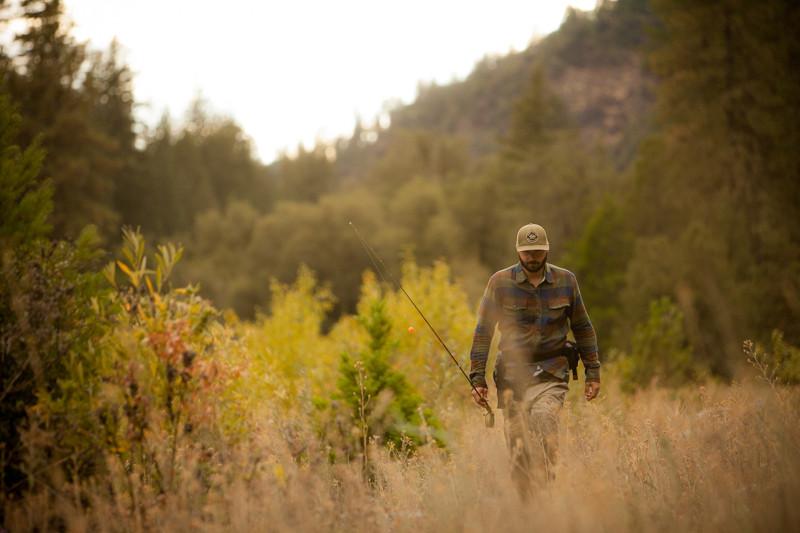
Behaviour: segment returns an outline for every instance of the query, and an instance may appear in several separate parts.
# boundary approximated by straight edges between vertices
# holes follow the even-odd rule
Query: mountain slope
[[[486,154],[496,149],[497,140],[505,133],[514,103],[526,88],[534,67],[540,63],[544,66],[551,89],[563,100],[570,114],[588,142],[597,142],[609,148],[621,163],[627,162],[637,141],[641,136],[653,100],[650,77],[643,65],[641,49],[646,40],[645,25],[653,19],[646,2],[641,0],[622,0],[603,4],[593,14],[570,10],[559,30],[520,52],[501,57],[488,57],[479,62],[471,74],[463,81],[443,86],[431,85],[422,87],[416,101],[409,105],[397,108],[391,114],[392,128],[406,128],[427,130],[466,137],[473,154]]]

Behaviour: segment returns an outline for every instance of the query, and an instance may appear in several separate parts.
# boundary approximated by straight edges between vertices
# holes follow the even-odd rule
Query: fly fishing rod
[[[374,268],[379,275],[386,283],[390,283],[396,287],[396,289],[403,293],[437,339],[469,384],[472,390],[478,397],[482,396],[470,379],[452,352],[427,318],[408,293],[396,279],[392,275],[376,252],[367,242],[362,236],[351,220],[349,224],[352,228],[357,238],[367,254]],[[494,427],[494,414],[487,401],[482,405],[485,410],[485,423],[487,427]]]

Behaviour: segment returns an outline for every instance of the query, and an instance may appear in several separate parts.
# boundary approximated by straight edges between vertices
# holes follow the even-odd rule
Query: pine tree
[[[694,2],[687,0],[660,0],[653,3],[660,22],[649,61],[660,78],[658,90],[658,131],[643,145],[636,166],[636,187],[631,199],[631,226],[639,235],[630,269],[628,296],[622,303],[634,316],[642,316],[648,305],[645,298],[672,297],[689,321],[703,326],[686,329],[691,343],[714,374],[731,376],[732,361],[739,359],[742,338],[764,339],[773,328],[783,329],[793,344],[800,341],[797,300],[800,263],[800,155],[795,147],[800,143],[800,74],[796,66],[800,45],[796,30],[800,17],[797,2],[729,0]],[[664,272],[664,253],[668,253],[671,272]]]
[[[386,313],[385,302],[380,298],[371,303],[367,316],[360,316],[359,321],[369,334],[369,348],[356,357],[344,353],[341,358],[337,397],[350,407],[353,425],[360,430],[361,437],[358,448],[365,454],[364,445],[368,438],[377,437],[384,444],[389,444],[396,449],[408,450],[434,437],[431,433],[441,426],[430,410],[422,408],[422,399],[403,374],[392,368],[389,358],[394,347],[390,337],[391,324]],[[429,433],[425,434],[425,427]]]
[[[103,152],[94,154],[96,159],[102,159],[103,176],[114,184],[113,207],[120,215],[122,223],[130,221],[131,208],[140,203],[135,184],[140,178],[140,158],[135,146],[136,139],[134,115],[133,76],[129,68],[121,59],[121,48],[114,39],[106,52],[94,51],[88,57],[88,69],[82,87],[83,98],[87,100],[89,106],[92,129],[96,130],[96,139],[102,143]]]
[[[48,219],[52,209],[52,186],[39,178],[45,152],[35,143],[23,149],[16,143],[20,127],[21,119],[7,95],[0,94],[0,248],[4,251],[27,246],[39,239],[47,236],[50,230]]]
[[[113,154],[114,142],[93,122],[94,94],[82,83],[87,55],[85,46],[77,43],[69,34],[62,21],[63,6],[60,0],[24,0],[21,5],[27,30],[16,37],[22,51],[13,61],[15,68],[5,73],[8,89],[24,118],[20,139],[27,144],[39,137],[48,154],[42,173],[53,180],[55,201],[52,219],[56,235],[75,237],[86,224],[95,224],[108,236],[117,234],[118,217],[113,206],[114,178],[120,167]]]
[[[509,155],[513,157],[522,157],[532,148],[545,145],[554,139],[556,133],[567,125],[565,107],[561,101],[547,86],[544,68],[539,64],[533,71],[527,90],[523,94],[516,102],[512,114],[510,130],[505,142]]]
[[[52,208],[52,187],[40,174],[44,153],[38,145],[21,146],[17,141],[21,120],[6,95],[0,95],[0,343],[0,392],[0,441],[3,445],[0,490],[6,495],[20,493],[30,478],[22,467],[24,452],[20,436],[28,416],[28,409],[44,394],[54,394],[58,380],[64,377],[68,351],[77,346],[85,344],[89,336],[99,325],[97,320],[90,320],[93,276],[85,274],[87,263],[93,258],[94,244],[89,233],[84,234],[78,243],[51,242],[47,239],[50,229],[47,220]]]

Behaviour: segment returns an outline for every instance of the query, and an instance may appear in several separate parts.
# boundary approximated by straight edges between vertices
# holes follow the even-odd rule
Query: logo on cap
[[[528,233],[526,237],[529,242],[536,242],[538,239],[538,235],[535,234],[537,233],[531,232],[529,233]]]

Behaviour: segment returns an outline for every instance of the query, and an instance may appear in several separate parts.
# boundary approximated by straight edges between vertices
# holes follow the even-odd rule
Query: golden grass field
[[[54,479],[52,489],[16,502],[6,502],[7,523],[12,531],[226,531],[677,531],[798,531],[800,522],[800,390],[774,387],[753,380],[731,385],[711,385],[674,391],[652,388],[633,396],[620,395],[612,382],[595,402],[587,403],[579,395],[580,387],[573,385],[560,421],[560,454],[555,481],[526,503],[520,501],[511,482],[500,412],[494,429],[486,429],[479,411],[468,406],[442,414],[451,436],[448,451],[425,445],[416,454],[402,460],[390,458],[384,448],[373,447],[370,460],[376,476],[373,485],[362,481],[361,464],[331,464],[311,434],[289,420],[266,419],[262,432],[237,450],[218,450],[212,462],[210,489],[198,482],[191,448],[178,450],[183,473],[174,493],[156,496],[141,485],[134,490],[135,502],[125,492],[81,486],[91,496],[80,501],[77,488]],[[117,472],[113,484],[136,483],[136,477]]]

